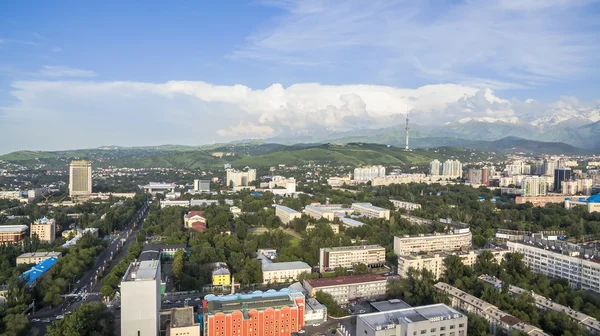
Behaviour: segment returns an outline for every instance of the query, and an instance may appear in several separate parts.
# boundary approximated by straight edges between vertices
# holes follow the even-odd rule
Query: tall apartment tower
[[[547,181],[545,177],[531,176],[533,177],[525,177],[522,181],[522,186],[521,195],[526,197],[545,196],[547,193]]]
[[[436,159],[430,163],[429,174],[432,175],[440,175],[441,171],[441,167],[442,165],[440,161]]]
[[[41,242],[46,243],[50,243],[54,242],[56,234],[56,224],[54,219],[49,219],[45,217],[37,220],[30,226],[30,234],[32,238],[35,234]]]
[[[447,177],[454,178],[458,178],[462,177],[462,164],[460,161],[456,160],[447,160],[443,163],[442,170],[442,175]]]
[[[145,260],[131,263],[124,276],[121,281],[121,335],[126,336],[156,336],[160,334],[160,320],[159,313],[161,305],[160,290],[160,275],[161,273],[160,260]]]
[[[556,192],[561,192],[562,187],[562,183],[563,181],[567,181],[571,179],[571,168],[557,168],[555,169],[554,170],[554,188]]]
[[[91,162],[87,161],[72,161],[70,165],[69,174],[69,197],[86,196],[92,193],[92,167]]]

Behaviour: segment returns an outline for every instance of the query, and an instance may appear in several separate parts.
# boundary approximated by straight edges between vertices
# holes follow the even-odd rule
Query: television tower
[[[409,146],[409,111],[407,107],[406,120],[405,137],[406,137],[405,144],[405,151],[410,151]]]

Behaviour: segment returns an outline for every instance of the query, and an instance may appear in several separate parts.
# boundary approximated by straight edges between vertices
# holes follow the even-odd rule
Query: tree
[[[468,312],[467,335],[470,336],[484,336],[488,335],[489,324],[484,318],[474,314]]]
[[[103,285],[100,291],[100,292],[103,296],[107,298],[112,296],[114,292],[114,290],[111,286],[107,285]]]
[[[493,254],[490,250],[485,250],[477,256],[476,262],[473,268],[476,273],[480,274],[484,274],[498,277],[500,274],[501,268],[498,264]]]
[[[174,276],[178,279],[180,278],[183,271],[185,260],[185,250],[181,249],[176,251],[173,261],[173,272]]]
[[[366,264],[362,263],[357,263],[353,265],[353,274],[359,275],[362,274],[366,274],[370,273],[370,269],[369,268]]]
[[[14,336],[29,335],[30,323],[28,318],[22,314],[7,314],[2,320],[5,328],[5,332],[1,335]]]
[[[444,277],[448,283],[454,285],[455,282],[462,277],[470,275],[471,269],[463,264],[462,259],[457,255],[450,255],[443,260],[443,264],[445,268],[444,273]]]
[[[91,303],[85,303],[77,309],[73,311],[71,315],[66,315],[64,319],[54,321],[48,329],[47,336],[75,336],[79,335],[84,336],[96,336],[106,335],[108,336],[115,335],[114,324],[115,317],[106,307],[103,303],[93,302]]]

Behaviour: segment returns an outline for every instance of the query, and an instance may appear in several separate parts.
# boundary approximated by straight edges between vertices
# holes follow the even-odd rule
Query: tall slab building
[[[72,161],[70,165],[69,172],[69,196],[72,197],[82,196],[86,196],[92,193],[92,167],[91,162],[87,161]]]

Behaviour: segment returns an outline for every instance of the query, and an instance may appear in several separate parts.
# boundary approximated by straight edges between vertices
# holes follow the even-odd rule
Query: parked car
[[[48,318],[44,319],[40,322],[45,323],[50,323],[50,319]]]
[[[31,322],[36,323],[36,322],[40,322],[42,320],[35,318],[31,320]]]
[[[54,318],[57,320],[63,319],[64,317],[64,315],[58,315]]]

